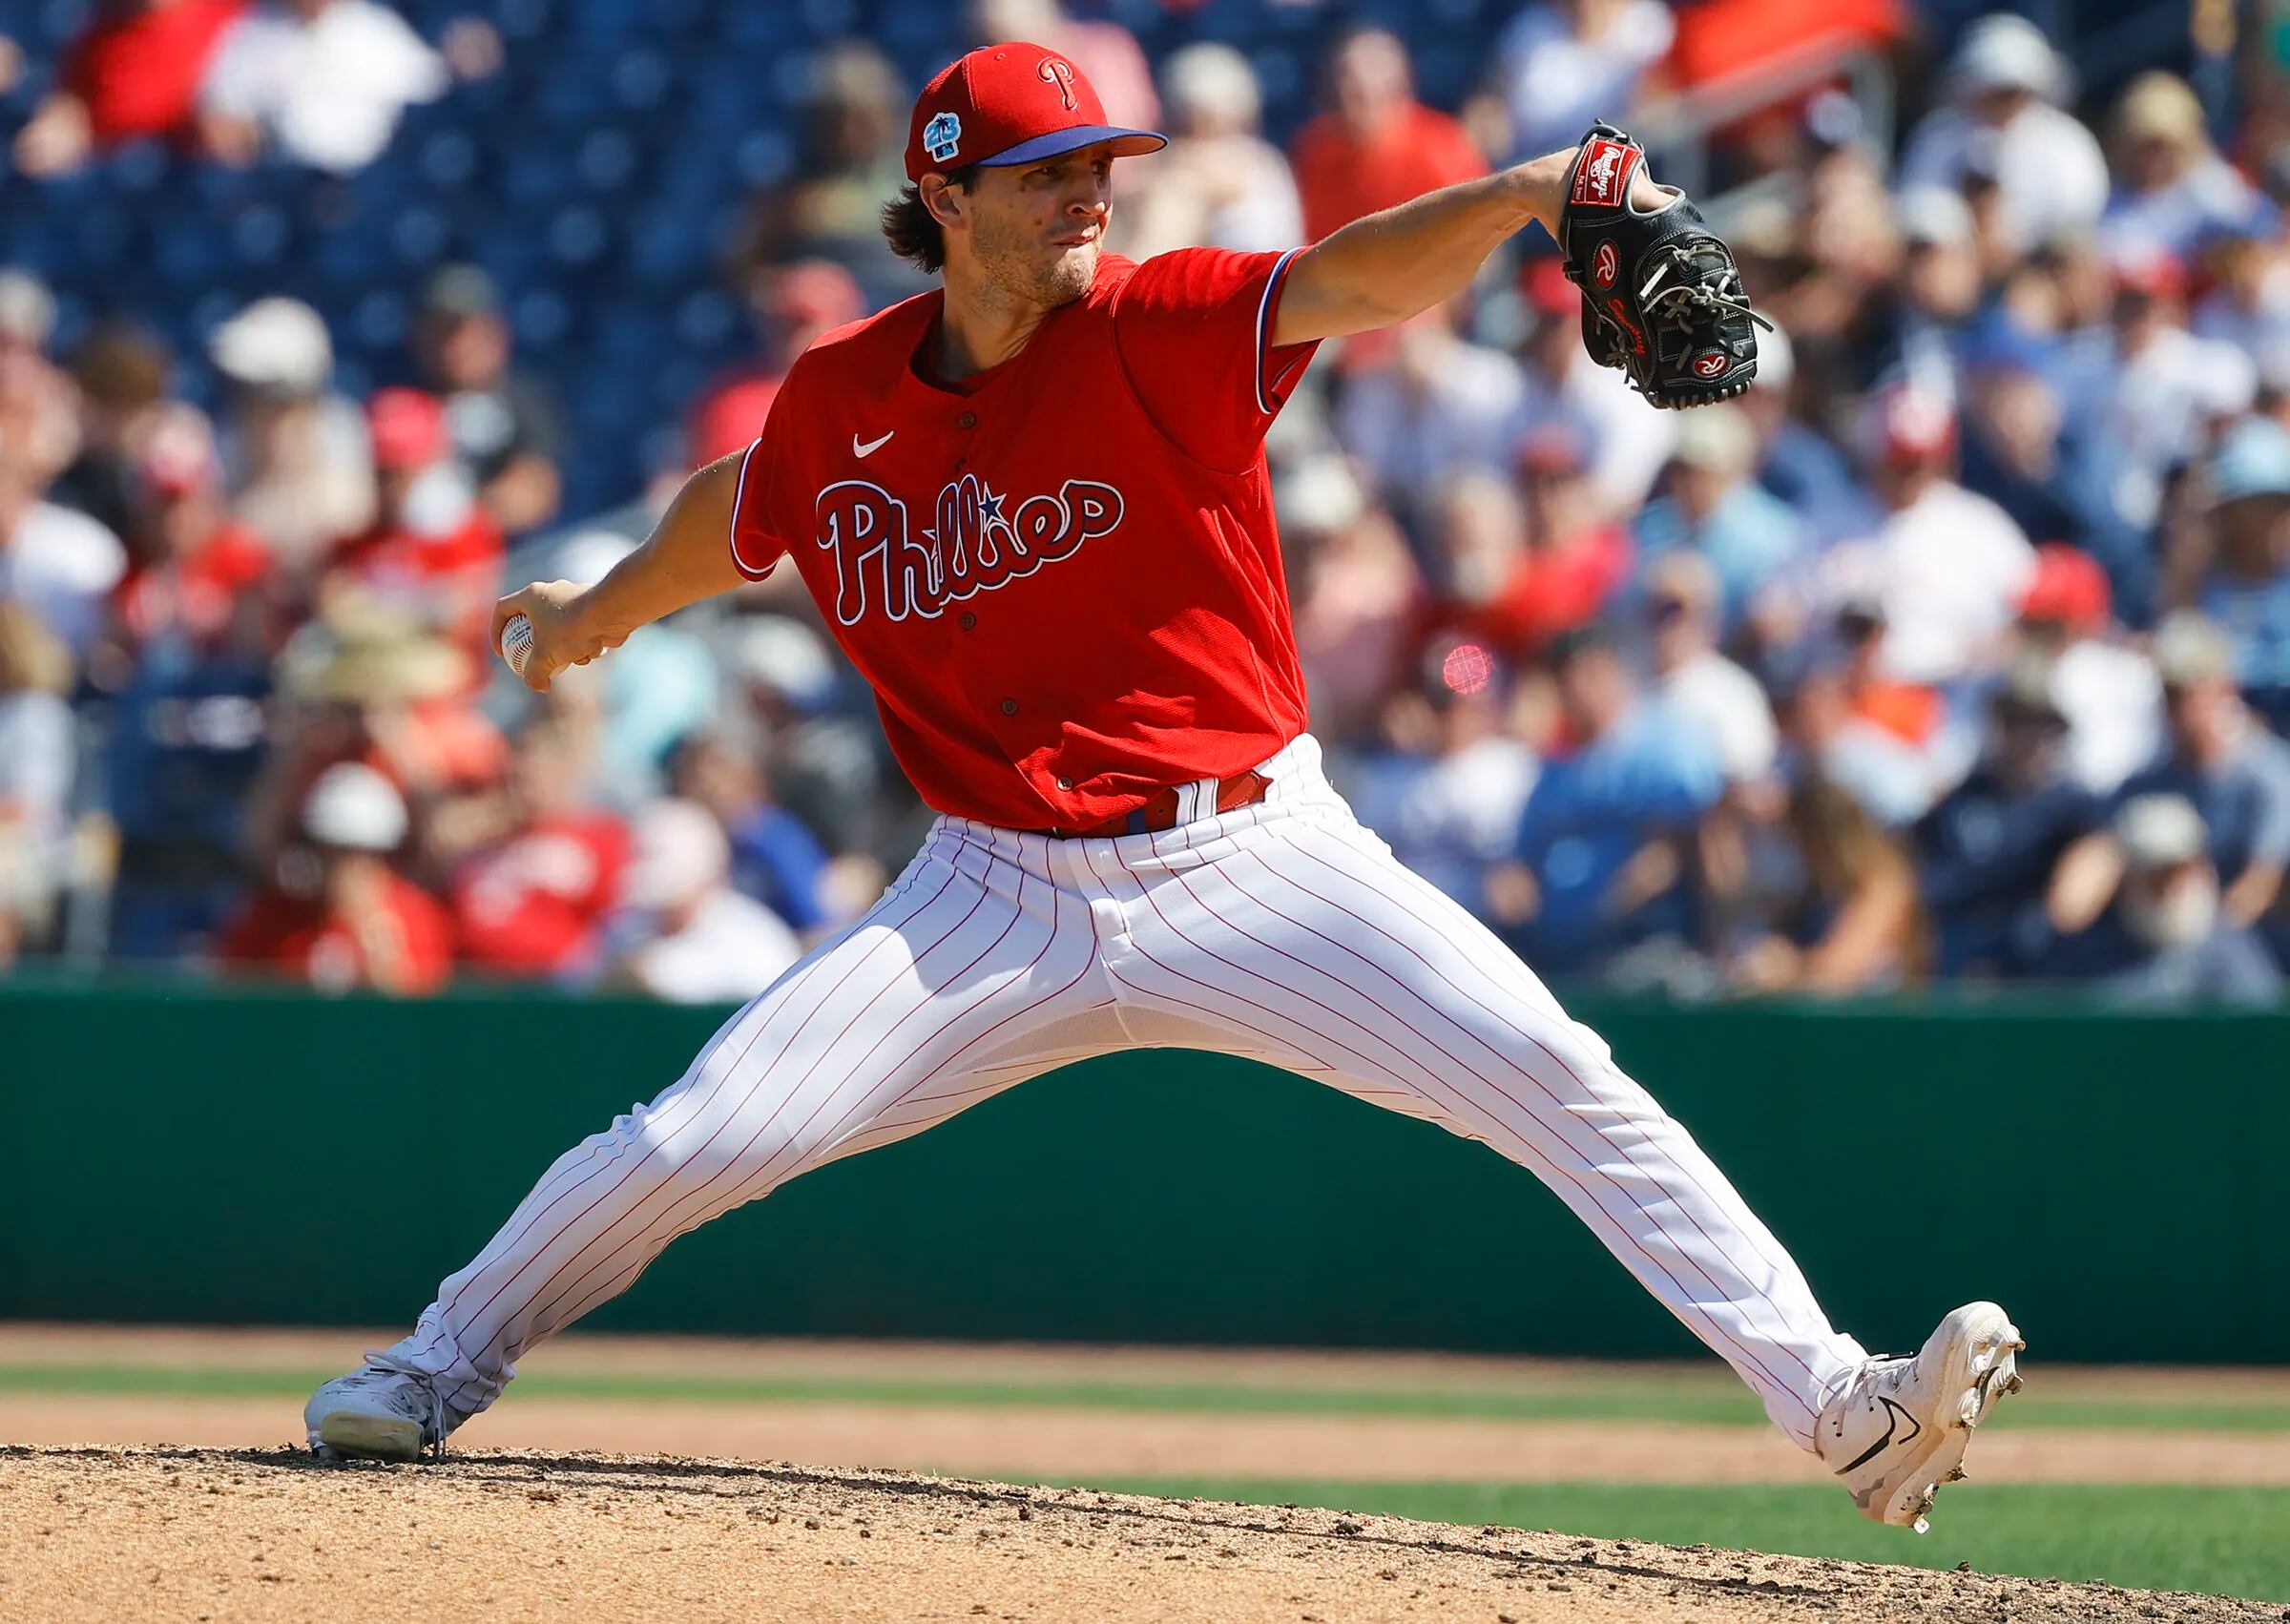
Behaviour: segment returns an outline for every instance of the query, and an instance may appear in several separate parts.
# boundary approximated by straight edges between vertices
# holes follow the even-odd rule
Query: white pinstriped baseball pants
[[[1064,842],[946,817],[872,911],[801,961],[724,1025],[674,1087],[558,1158],[473,1262],[449,1279],[395,1356],[434,1376],[454,1409],[472,1414],[495,1400],[524,1351],[620,1292],[677,1237],[825,1162],[909,1136],[1030,1076],[1105,1051],[1157,1045],[1220,1051],[1277,1065],[1490,1146],[1546,1182],[1659,1301],[1758,1391],[1777,1426],[1809,1449],[1816,1417],[1867,1356],[1831,1327],[1796,1265],[1686,1132],[1612,1063],[1608,1048],[1464,909],[1399,864],[1324,781],[1317,742],[1305,736],[1262,766],[1272,784],[1262,803],[1154,834]],[[1187,802],[1213,807],[1214,785],[1187,787]]]

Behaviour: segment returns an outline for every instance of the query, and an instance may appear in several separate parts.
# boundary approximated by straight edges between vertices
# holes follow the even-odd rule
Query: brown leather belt
[[[1139,807],[1091,825],[1076,827],[1055,827],[1041,832],[1059,839],[1103,838],[1165,831],[1178,824],[1182,803],[1179,785],[1155,790]],[[1219,781],[1215,809],[1220,815],[1263,802],[1272,781],[1257,771],[1249,770]]]

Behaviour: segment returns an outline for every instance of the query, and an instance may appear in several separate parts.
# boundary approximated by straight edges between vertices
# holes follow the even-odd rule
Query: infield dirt
[[[596,1454],[471,1453],[424,1467],[329,1467],[299,1449],[7,1449],[0,1456],[0,1619],[277,1620],[440,1617],[630,1619],[1230,1621],[1480,1620],[1489,1624],[1700,1620],[2016,1620],[2023,1624],[2280,1619],[2280,1606],[2031,1580],[1411,1522],[1402,1519],[777,1465]]]

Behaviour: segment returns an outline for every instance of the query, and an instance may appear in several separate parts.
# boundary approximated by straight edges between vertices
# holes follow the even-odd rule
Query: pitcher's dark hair
[[[930,274],[942,269],[946,260],[944,229],[924,204],[918,185],[910,183],[902,188],[899,196],[881,209],[881,227],[893,253]],[[947,184],[968,191],[975,184],[977,165],[968,165],[946,174]]]

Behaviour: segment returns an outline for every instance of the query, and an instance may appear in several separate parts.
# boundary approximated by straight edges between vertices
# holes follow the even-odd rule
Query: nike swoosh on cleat
[[[1910,1442],[1922,1432],[1921,1424],[1894,1401],[1881,1395],[1879,1401],[1888,1412],[1888,1422],[1886,1434],[1853,1460],[1837,1469],[1837,1475],[1842,1475],[1859,1468],[1894,1444]],[[1895,1438],[1902,1421],[1906,1422],[1910,1429],[1906,1435]]]
[[[870,442],[862,443],[855,433],[853,437],[853,454],[860,459],[864,459],[880,448],[891,439],[895,433],[894,429]]]

